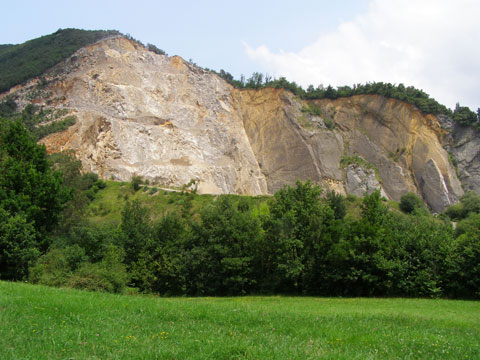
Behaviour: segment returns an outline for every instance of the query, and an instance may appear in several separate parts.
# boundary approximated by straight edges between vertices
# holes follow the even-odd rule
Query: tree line
[[[329,84],[326,88],[322,85],[315,87],[311,85],[305,90],[295,82],[290,82],[284,77],[276,79],[258,72],[254,72],[251,77],[247,79],[242,75],[240,79],[236,80],[231,74],[222,69],[217,74],[234,87],[241,89],[258,89],[267,87],[276,88],[282,88],[291,92],[302,99],[308,100],[325,99],[334,99],[359,95],[380,95],[386,97],[400,100],[416,106],[423,114],[432,114],[437,115],[442,114],[448,116],[461,125],[480,127],[480,108],[475,112],[465,106],[461,106],[458,102],[454,110],[449,109],[432,98],[425,92],[412,86],[406,86],[403,84],[395,84],[380,82],[374,82],[363,84],[355,84],[352,86],[340,86],[335,88]]]
[[[359,199],[324,191],[311,182],[297,182],[296,187],[285,186],[265,202],[254,198],[228,195],[219,196],[198,211],[192,211],[191,200],[196,196],[193,191],[175,195],[183,198],[181,211],[166,212],[152,220],[152,212],[139,201],[129,201],[125,204],[119,225],[94,225],[88,222],[82,209],[107,185],[94,174],[81,174],[79,162],[67,154],[58,154],[48,159],[44,147],[37,144],[20,122],[7,120],[2,123],[0,151],[0,278],[7,280],[23,280],[49,285],[115,292],[136,291],[166,295],[212,295],[285,294],[336,296],[407,296],[465,298],[480,298],[480,195],[468,192],[459,202],[440,216],[433,217],[414,194],[406,194],[397,208],[391,206],[376,192]],[[353,205],[357,206],[358,213],[346,211]],[[451,219],[458,222],[454,230]]]

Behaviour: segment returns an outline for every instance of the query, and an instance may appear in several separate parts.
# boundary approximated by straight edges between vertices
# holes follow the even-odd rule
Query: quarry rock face
[[[316,101],[326,115],[333,117],[338,132],[342,134],[345,144],[345,154],[360,156],[378,169],[378,174],[387,197],[397,201],[407,192],[417,193],[436,212],[441,212],[447,206],[456,202],[464,192],[446,150],[442,147],[441,138],[444,134],[436,117],[432,115],[425,115],[412,105],[393,99],[389,99],[376,95],[360,95],[332,100],[325,99]]]
[[[382,196],[387,196],[384,191],[381,185],[376,177],[375,170],[371,169],[366,169],[362,167],[355,164],[351,164],[347,166],[346,177],[346,189],[347,193],[356,195],[357,196],[363,196],[366,194],[370,194],[377,190],[379,190]]]
[[[237,193],[262,194],[267,192],[266,182],[251,148],[242,123],[234,106],[231,87],[217,76],[192,66],[178,57],[170,58],[150,52],[134,43],[123,38],[117,38],[89,46],[76,53],[73,59],[77,65],[55,88],[57,95],[67,97],[65,107],[76,109],[78,122],[64,133],[51,135],[44,142],[50,152],[72,148],[86,170],[98,173],[101,177],[128,181],[134,173],[161,185],[182,186],[192,179],[199,180],[199,191],[206,193]]]
[[[448,135],[444,137],[444,145],[449,152],[456,163],[459,176],[465,190],[473,190],[480,194],[480,130],[471,127],[467,127],[455,124],[451,129]]]
[[[99,42],[77,51],[72,57],[49,72],[49,98],[35,100],[46,108],[65,109],[76,116],[77,122],[64,132],[52,134],[42,140],[49,152],[72,150],[85,170],[97,173],[103,178],[127,181],[134,175],[140,175],[159,185],[181,186],[194,179],[199,181],[199,193],[271,194],[286,184],[292,185],[298,180],[311,180],[325,188],[344,193],[350,192],[359,195],[379,188],[385,197],[398,201],[405,192],[416,192],[436,212],[457,201],[464,191],[443,145],[447,134],[434,115],[424,115],[412,105],[375,95],[359,95],[347,98],[317,100],[307,103],[282,89],[236,90],[214,73],[199,68],[177,57],[158,55],[125,38],[118,37]],[[472,136],[460,133],[449,138],[459,160],[459,169],[469,188],[480,190],[477,144],[463,143],[456,138]],[[28,95],[29,87],[17,90],[20,99]],[[313,105],[321,112],[308,110]]]

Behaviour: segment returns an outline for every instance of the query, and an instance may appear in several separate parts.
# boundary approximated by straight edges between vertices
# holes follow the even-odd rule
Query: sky
[[[452,108],[459,102],[476,110],[480,105],[480,51],[477,42],[480,35],[480,0],[289,0],[254,0],[232,1],[206,0],[202,1],[86,0],[72,2],[52,0],[36,1],[18,0],[3,3],[1,7],[3,15],[0,25],[0,44],[14,44],[52,33],[60,28],[115,29],[130,35],[146,44],[151,43],[166,51],[170,55],[179,55],[202,66],[216,70],[224,69],[239,78],[242,73],[248,78],[255,70],[278,78],[283,76],[304,86],[332,85],[338,86],[377,81],[408,84],[422,89],[440,102]]]

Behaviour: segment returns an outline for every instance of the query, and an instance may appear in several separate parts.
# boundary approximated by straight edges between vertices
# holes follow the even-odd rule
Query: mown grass
[[[413,299],[391,299],[267,297],[211,298],[161,298],[138,296],[126,296],[34,286],[28,284],[0,282],[0,359],[319,359],[480,359],[480,302]]]

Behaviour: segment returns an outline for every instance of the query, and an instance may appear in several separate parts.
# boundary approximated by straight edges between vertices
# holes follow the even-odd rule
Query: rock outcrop
[[[457,172],[465,190],[469,191],[472,190],[480,194],[480,130],[472,127],[467,127],[449,122],[445,122],[446,119],[442,119],[444,127],[449,131],[443,139],[444,146],[448,151],[457,168]]]
[[[362,196],[366,194],[370,194],[377,190],[380,190],[381,195],[386,197],[387,196],[384,191],[376,176],[374,169],[366,169],[356,164],[351,164],[347,166],[346,175],[346,192],[358,196]]]
[[[283,89],[238,90],[232,87],[214,73],[198,68],[180,58],[158,55],[127,39],[119,37],[102,41],[84,48],[46,74],[49,81],[48,95],[34,100],[46,108],[65,109],[77,116],[77,123],[64,132],[50,135],[42,141],[50,152],[73,150],[87,171],[92,171],[107,179],[128,180],[136,174],[162,185],[181,186],[193,179],[199,180],[199,191],[205,193],[271,194],[286,184],[308,179],[341,193],[350,192],[358,194],[378,188],[390,199],[398,200],[406,192],[416,192],[437,213],[456,201],[463,191],[447,152],[442,146],[448,132],[440,126],[437,118],[431,115],[425,116],[412,105],[375,95],[362,95],[334,100],[324,99],[306,103]],[[480,182],[467,180],[479,175],[477,146],[459,142],[454,134],[450,144],[459,160],[459,168],[470,187],[480,191]],[[34,86],[30,84],[16,89],[19,100],[31,98]]]
[[[398,201],[405,192],[414,192],[421,196],[434,212],[444,211],[445,206],[455,203],[463,193],[462,186],[456,175],[455,168],[450,162],[447,151],[442,147],[441,139],[446,133],[441,128],[437,118],[432,115],[424,115],[412,105],[393,99],[389,99],[376,95],[360,95],[336,100],[320,100],[315,102],[327,116],[333,117],[337,128],[345,143],[345,154],[358,155],[376,167],[383,189],[388,197]]]

